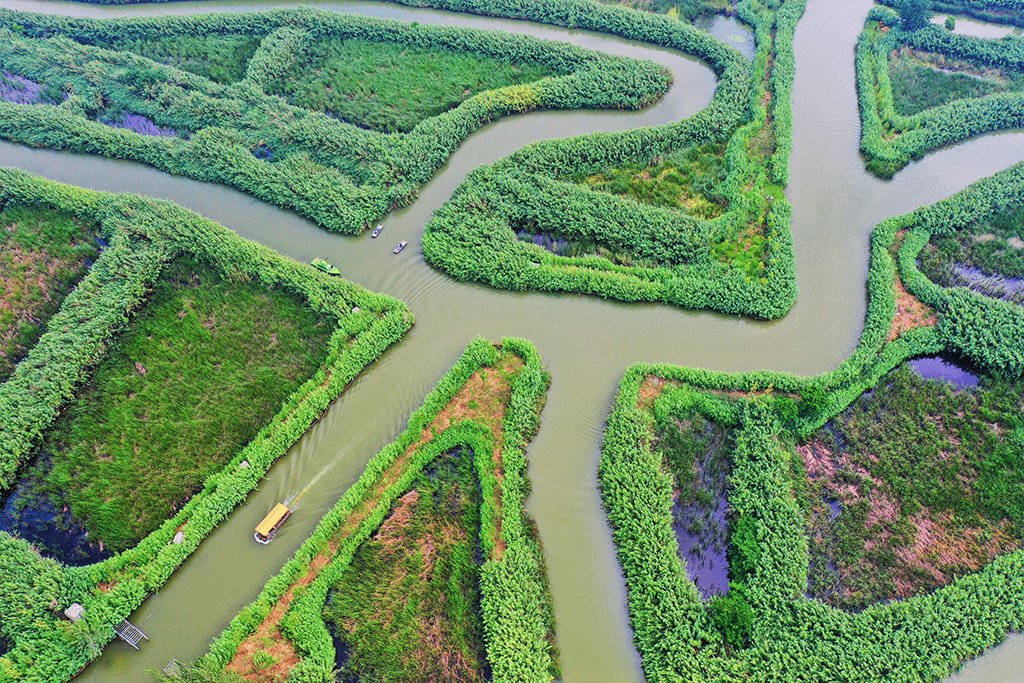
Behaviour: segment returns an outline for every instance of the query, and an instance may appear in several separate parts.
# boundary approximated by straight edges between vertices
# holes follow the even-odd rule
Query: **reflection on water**
[[[741,22],[734,16],[713,15],[699,17],[693,25],[708,32],[717,39],[737,50],[749,59],[753,59],[756,50],[755,37],[752,28]]]
[[[1016,26],[983,22],[972,18],[954,15],[955,23],[954,33],[981,38],[996,39],[1011,35],[1021,35],[1022,29]],[[948,15],[944,14],[934,14],[931,20],[932,24],[943,25]]]
[[[957,388],[962,389],[977,386],[979,382],[979,378],[976,374],[964,369],[941,357],[931,357],[929,358],[921,358],[910,361],[910,365],[925,379],[934,379],[949,382]]]

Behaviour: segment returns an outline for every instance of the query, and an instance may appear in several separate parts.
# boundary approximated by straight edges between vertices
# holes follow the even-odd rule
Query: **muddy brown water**
[[[407,418],[474,336],[522,336],[535,343],[553,379],[540,430],[529,449],[533,493],[528,505],[537,520],[547,556],[566,682],[636,683],[643,680],[625,610],[626,595],[595,481],[604,421],[626,367],[638,361],[665,362],[730,371],[770,368],[808,376],[835,368],[856,346],[864,315],[869,232],[878,221],[937,201],[1024,158],[1024,134],[989,135],[927,156],[886,183],[865,174],[858,152],[859,127],[852,52],[870,0],[811,0],[796,33],[795,127],[790,186],[800,297],[787,318],[769,323],[654,305],[629,305],[587,297],[503,292],[451,280],[426,266],[419,251],[423,225],[471,169],[505,156],[533,140],[659,124],[691,115],[709,102],[715,82],[705,66],[670,51],[603,36],[530,24],[368,3],[308,3],[312,6],[406,20],[521,31],[617,53],[654,59],[674,70],[675,84],[664,101],[643,112],[543,112],[496,121],[472,135],[423,189],[416,203],[387,217],[379,239],[336,237],[293,215],[228,188],[170,176],[135,163],[0,144],[0,162],[68,183],[101,190],[135,192],[175,201],[302,262],[320,256],[337,265],[347,279],[407,301],[418,318],[414,329],[361,375],[321,420],[274,467],[259,488],[212,533],[158,594],[149,597],[130,619],[150,636],[139,653],[116,641],[76,681],[144,681],[173,657],[184,662],[199,655],[290,556],[374,454],[401,431]],[[289,3],[205,2],[109,7],[34,0],[0,0],[0,7],[78,16],[133,16],[265,9]],[[967,666],[956,681],[1017,682],[1024,659],[1024,638],[1017,637]],[[260,546],[252,541],[252,528],[274,504],[307,488],[294,514],[272,545]],[[390,250],[401,239],[411,245],[397,257]]]

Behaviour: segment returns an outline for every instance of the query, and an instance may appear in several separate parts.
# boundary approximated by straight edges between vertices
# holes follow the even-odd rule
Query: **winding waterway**
[[[856,346],[864,314],[869,231],[879,220],[937,201],[1024,158],[1024,133],[992,135],[941,151],[911,165],[888,184],[865,174],[858,151],[859,126],[853,68],[853,48],[871,0],[811,0],[796,33],[797,72],[793,95],[795,122],[790,186],[800,296],[787,318],[769,323],[654,305],[628,305],[586,297],[502,292],[451,280],[425,266],[418,249],[424,224],[472,169],[505,156],[533,140],[667,123],[695,113],[711,99],[715,79],[705,66],[670,51],[603,36],[530,24],[368,3],[310,3],[315,7],[406,20],[519,31],[615,53],[653,59],[671,68],[676,81],[665,100],[643,112],[544,112],[506,119],[484,127],[467,140],[409,207],[387,217],[381,238],[331,236],[305,220],[230,189],[170,176],[137,164],[0,143],[0,162],[68,183],[101,190],[134,192],[175,201],[302,262],[320,255],[338,266],[348,280],[407,301],[417,317],[415,327],[361,376],[319,422],[273,468],[260,488],[207,538],[160,592],[146,600],[130,619],[151,637],[138,653],[114,641],[77,681],[142,681],[174,657],[183,661],[200,655],[240,608],[252,600],[357,476],[367,460],[401,431],[405,420],[474,336],[522,336],[535,343],[553,379],[540,429],[529,450],[533,494],[528,504],[540,528],[550,573],[565,680],[575,682],[636,683],[643,680],[625,610],[626,594],[595,482],[604,421],[625,368],[638,361],[664,362],[732,371],[766,368],[808,376],[835,368]],[[0,0],[0,7],[79,16],[127,16],[263,9],[291,5],[224,2],[105,7],[36,0]],[[1017,682],[1024,657],[1024,639],[1018,637],[967,666],[957,681]],[[273,544],[263,547],[251,542],[251,529],[273,504],[308,487],[296,512]],[[412,247],[395,257],[390,246],[404,238]]]

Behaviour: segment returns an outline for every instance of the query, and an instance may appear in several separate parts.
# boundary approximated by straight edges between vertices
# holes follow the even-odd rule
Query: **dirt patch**
[[[654,402],[664,389],[667,386],[674,383],[652,375],[648,375],[643,381],[640,386],[636,406],[638,410],[646,412],[652,408]]]
[[[927,326],[935,326],[938,321],[938,317],[933,309],[922,302],[916,297],[907,291],[898,275],[895,278],[894,287],[896,295],[896,313],[887,339],[890,343],[903,333],[910,329]]]
[[[255,683],[276,683],[285,679],[290,671],[300,660],[293,644],[279,630],[280,624],[295,597],[295,589],[300,586],[309,586],[333,556],[335,548],[331,548],[328,552],[320,552],[310,564],[308,571],[298,578],[281,597],[255,632],[242,641],[227,669],[240,675],[246,680]],[[261,665],[259,652],[266,653],[262,660],[269,663]]]

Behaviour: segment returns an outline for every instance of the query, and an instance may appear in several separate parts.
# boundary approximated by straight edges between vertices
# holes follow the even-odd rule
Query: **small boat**
[[[328,262],[320,258],[316,258],[311,261],[311,265],[316,268],[330,275],[336,276],[341,274],[340,270]]]
[[[255,530],[254,537],[256,541],[262,544],[268,544],[274,535],[280,528],[293,511],[282,503],[278,503],[264,518],[257,526]]]
[[[380,233],[381,232],[383,227],[382,224],[378,224],[374,230],[373,231],[371,235],[372,238],[376,238]]]
[[[402,240],[393,250],[393,254],[397,254],[403,250],[407,245],[407,241]]]

